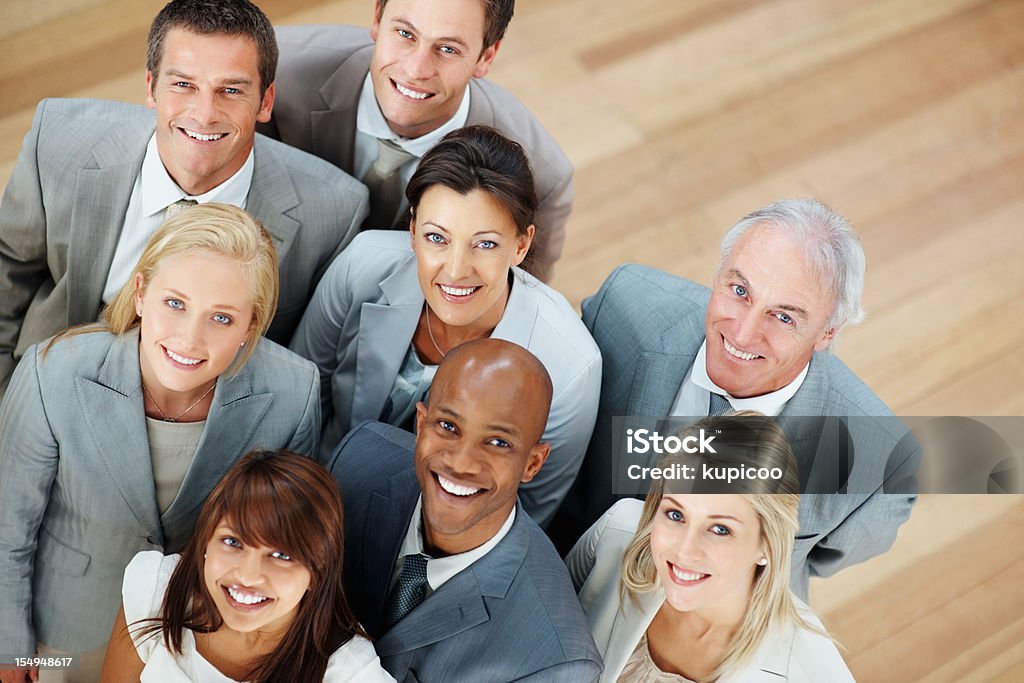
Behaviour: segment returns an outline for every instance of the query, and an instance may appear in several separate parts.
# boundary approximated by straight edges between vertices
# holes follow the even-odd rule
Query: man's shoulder
[[[683,296],[691,300],[706,303],[711,291],[706,287],[693,281],[642,264],[628,263],[616,267],[601,287],[616,290],[639,288],[658,294],[666,294],[672,296]]]
[[[818,352],[813,355],[807,377],[800,391],[807,391],[823,404],[821,408],[822,413],[827,415],[848,416],[892,417],[893,413],[871,388],[852,371],[845,363],[831,352]]]
[[[370,487],[377,488],[387,477],[404,472],[413,472],[414,435],[399,428],[378,421],[368,421],[355,426],[337,445],[328,460],[326,466],[340,483],[344,493],[356,495],[368,494]]]
[[[321,195],[326,191],[328,195],[362,190],[364,186],[343,170],[320,158],[297,148],[261,134],[257,133],[255,138],[254,147],[256,151],[257,159],[262,155],[266,155],[286,169],[289,175],[298,181],[297,186],[299,190],[312,194]],[[260,173],[261,165],[258,160],[253,173]]]
[[[710,295],[710,290],[697,283],[647,266],[636,264],[625,264],[617,267],[604,282],[596,296],[584,301],[583,307],[586,319],[587,309],[597,302],[602,312],[612,311],[617,315],[624,314],[634,320],[645,321],[644,327],[656,326],[659,320],[672,325],[682,318],[698,314],[702,317]]]
[[[302,64],[301,78],[311,87],[325,80],[343,62],[354,53],[373,44],[367,28],[341,24],[313,24],[309,25],[279,26],[275,29],[278,45],[284,57],[282,64],[288,69],[297,64]],[[300,77],[298,73],[291,77]]]
[[[469,117],[466,125],[482,124],[493,127],[522,145],[531,163],[535,175],[542,177],[562,177],[573,174],[573,165],[557,142],[536,116],[512,93],[492,81],[474,78],[470,80],[471,94]]]
[[[132,122],[137,121],[150,124],[154,121],[154,114],[143,105],[107,100],[87,99],[49,98],[39,102],[36,110],[42,121],[76,120],[115,123]]]

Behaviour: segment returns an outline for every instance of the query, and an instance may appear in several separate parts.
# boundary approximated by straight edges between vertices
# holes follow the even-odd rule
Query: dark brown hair
[[[366,636],[349,607],[342,588],[344,534],[342,502],[336,484],[328,472],[312,459],[289,451],[252,451],[234,465],[203,504],[192,540],[187,543],[172,574],[158,619],[140,629],[141,634],[160,632],[168,649],[181,655],[184,629],[209,633],[219,629],[223,620],[206,588],[204,578],[205,550],[218,525],[226,521],[242,544],[273,547],[286,553],[308,569],[312,577],[309,589],[299,603],[296,615],[274,652],[256,661],[246,679],[255,683],[303,682],[323,679],[330,655],[355,635]]]
[[[151,25],[147,42],[147,68],[155,81],[158,77],[166,36],[172,28],[180,28],[200,35],[219,34],[247,37],[254,41],[257,51],[261,99],[267,88],[275,81],[278,58],[278,49],[272,24],[260,9],[246,0],[172,0],[158,14]]]
[[[508,211],[515,224],[518,236],[525,236],[533,220],[538,204],[532,171],[528,160],[521,146],[492,128],[485,126],[469,126],[454,131],[444,136],[441,141],[424,155],[406,188],[406,195],[414,216],[424,192],[435,185],[442,185],[464,196],[477,188],[487,192]]]
[[[515,0],[481,0],[484,6],[485,16],[485,23],[482,49],[486,49],[502,39],[514,13]],[[380,21],[388,0],[379,0],[377,21]]]

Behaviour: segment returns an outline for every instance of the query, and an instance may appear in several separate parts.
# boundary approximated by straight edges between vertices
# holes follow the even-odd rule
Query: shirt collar
[[[192,196],[183,191],[169,175],[160,158],[154,133],[149,142],[141,169],[142,217],[149,217],[163,210],[169,205],[181,199],[191,199],[200,204],[216,201],[244,208],[251,184],[254,167],[254,150],[250,150],[248,157],[240,169],[224,182],[205,193],[197,196]]]
[[[422,529],[422,494],[418,499],[399,553],[399,558],[420,552],[427,556],[427,578],[431,591],[436,590],[442,585],[491,551],[507,535],[513,524],[517,513],[514,505],[502,526],[487,542],[466,552],[434,559],[424,548]]]
[[[392,131],[379,107],[374,91],[371,75],[368,72],[361,90],[358,104],[356,125],[359,132],[375,138],[393,141],[411,154],[421,157],[441,140],[443,136],[450,132],[465,126],[468,119],[470,100],[470,89],[467,84],[460,105],[453,117],[438,128],[417,138],[404,138]]]
[[[700,347],[693,363],[690,381],[709,392],[720,394],[726,398],[734,410],[753,410],[768,416],[776,416],[781,412],[785,405],[796,393],[806,377],[809,366],[805,366],[795,379],[785,386],[772,392],[755,397],[745,398],[739,398],[733,397],[711,380],[707,372],[706,362],[706,337]]]

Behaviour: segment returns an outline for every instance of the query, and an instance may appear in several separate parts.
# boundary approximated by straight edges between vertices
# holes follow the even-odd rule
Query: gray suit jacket
[[[638,605],[628,598],[620,599],[622,561],[627,547],[634,537],[643,507],[640,500],[624,500],[618,502],[602,516],[578,542],[566,558],[566,563],[597,645],[604,659],[605,667],[602,682],[613,683],[618,680],[627,662],[666,598],[662,587],[638,596]],[[820,681],[831,683],[852,683],[853,679],[834,643],[824,636],[787,623],[769,631],[744,668],[720,678],[720,683],[816,683]],[[822,624],[805,603],[797,600],[798,611],[805,620],[824,632]]]
[[[45,100],[40,103],[0,206],[0,398],[18,359],[28,347],[72,325],[95,321],[102,307],[102,292],[123,224],[133,186],[155,127],[153,113],[142,106],[94,100]],[[254,169],[246,210],[264,223],[278,250],[280,281],[279,307],[267,337],[286,345],[319,279],[329,263],[357,231],[368,210],[367,190],[360,183],[317,158],[258,135],[255,142]]]
[[[600,660],[564,566],[546,536],[520,507],[509,533],[483,557],[442,585],[387,632],[381,623],[394,565],[420,493],[413,465],[413,436],[383,423],[364,423],[351,432],[337,449],[328,467],[341,488],[345,505],[345,589],[357,617],[373,637],[383,666],[399,681],[533,681],[594,681],[601,672]]]
[[[116,338],[108,332],[86,333],[59,341],[43,359],[39,345],[30,348],[16,370],[0,409],[0,588],[0,642],[7,653],[33,654],[37,641],[65,650],[86,651],[106,641],[119,607],[122,570],[139,550],[179,551],[192,532],[199,511],[208,494],[233,463],[252,448],[287,448],[304,453],[315,453],[319,431],[318,375],[313,364],[263,338],[248,362],[233,378],[219,378],[202,438],[176,498],[162,516],[157,506],[143,405],[137,330]]]
[[[260,126],[260,131],[324,159],[353,174],[357,112],[359,96],[373,54],[373,43],[366,29],[342,25],[281,26],[276,31],[280,50],[275,108],[271,122]],[[550,280],[553,265],[561,255],[573,199],[572,164],[551,136],[517,98],[499,86],[486,80],[472,79],[470,83],[470,108],[466,125],[488,125],[522,145],[530,161],[540,204],[535,217],[536,235],[525,269],[543,280]],[[395,217],[403,230],[408,224],[408,205],[404,203]]]
[[[799,532],[794,553],[793,590],[806,601],[809,576],[827,576],[888,550],[899,527],[909,516],[916,488],[914,477],[920,458],[920,447],[876,395],[831,353],[815,353],[802,385],[778,418],[798,460],[802,490],[845,492],[841,495],[816,493],[801,496]],[[583,319],[601,349],[604,364],[600,406],[594,433],[577,481],[551,527],[560,548],[567,549],[614,501],[612,481],[614,452],[622,450],[612,433],[612,416],[666,416],[705,336],[704,320],[709,291],[705,287],[647,267],[629,264],[617,267],[594,296],[583,302]]]
[[[315,362],[320,369],[324,430],[321,449],[325,457],[349,430],[362,421],[380,419],[388,404],[391,390],[412,340],[425,301],[408,232],[370,231],[361,233],[327,270],[297,330],[291,349]],[[601,360],[599,351],[574,310],[560,294],[515,267],[512,288],[503,316],[491,336],[516,343],[532,352],[544,364],[552,380],[553,396],[543,440],[551,444],[551,454],[538,475],[519,489],[524,505],[535,521],[545,527],[571,487],[581,463],[594,425],[601,382]]]

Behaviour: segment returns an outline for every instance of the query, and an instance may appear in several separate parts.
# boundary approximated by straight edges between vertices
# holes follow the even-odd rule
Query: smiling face
[[[252,149],[256,122],[269,122],[274,99],[274,84],[270,85],[261,98],[257,49],[254,41],[247,37],[222,34],[197,34],[181,28],[172,28],[166,36],[159,74],[147,73],[147,106],[156,109],[156,139],[161,160],[169,174],[182,190],[193,196],[203,194],[224,182],[241,168]]]
[[[409,138],[419,137],[436,129],[449,120],[458,109],[469,79],[487,75],[500,43],[483,49],[485,18],[482,0],[388,0],[381,17],[375,2],[374,18],[370,31],[376,44],[370,66],[370,73],[378,104],[391,129],[399,135]]]
[[[247,545],[240,540],[226,520],[222,520],[206,546],[204,565],[204,583],[226,627],[236,632],[251,633],[257,631],[268,634],[283,634],[295,617],[299,604],[311,586],[311,573],[305,566],[291,558],[285,550],[258,545]]]
[[[531,481],[543,464],[549,452],[549,445],[539,443],[547,418],[547,405],[544,401],[550,390],[542,388],[537,374],[501,355],[482,353],[465,362],[446,362],[440,367],[431,387],[428,407],[421,403],[417,407],[416,471],[422,493],[425,541],[429,547],[444,554],[462,553],[483,544],[497,532],[515,505],[519,484]]]
[[[827,348],[837,329],[826,326],[834,305],[830,289],[808,270],[803,248],[794,240],[768,225],[751,228],[738,242],[716,276],[706,314],[707,372],[712,381],[735,397],[742,398],[762,395],[786,386],[807,366],[814,352]]]
[[[720,623],[738,621],[744,613],[752,590],[756,567],[764,555],[760,521],[750,504],[740,495],[714,494],[666,494],[662,498],[653,520],[650,542],[660,584],[665,590],[666,602],[679,612],[698,611]]]
[[[162,260],[148,283],[143,282],[141,274],[136,276],[136,305],[141,314],[140,337],[140,363],[143,381],[151,393],[164,396],[200,394],[227,369],[249,334],[253,323],[253,304],[252,287],[240,263],[205,252],[191,251],[168,256]],[[161,402],[165,407],[173,402]]]
[[[477,189],[464,196],[442,185],[434,185],[423,193],[411,229],[420,285],[430,310],[446,325],[489,333],[501,319],[509,290],[509,268],[522,262],[528,251],[533,236],[533,225],[525,236],[518,236],[513,218],[499,201],[483,190]]]

